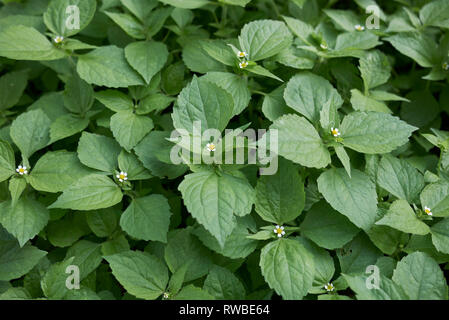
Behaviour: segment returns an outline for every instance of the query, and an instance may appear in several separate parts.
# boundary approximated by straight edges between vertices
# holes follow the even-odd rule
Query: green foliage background
[[[0,6],[0,299],[338,299],[448,299],[448,288],[445,275],[449,260],[449,55],[449,0],[348,1],[320,0],[3,0]],[[201,121],[202,129],[248,128],[269,130],[264,139],[279,133],[279,167],[275,175],[258,175],[262,163],[248,165],[214,164],[172,164],[169,153],[176,142],[169,139],[173,129],[183,129],[193,135],[193,122]],[[80,267],[80,290],[70,290],[65,286],[71,264]],[[66,7],[75,5],[80,11],[80,29],[68,28]],[[372,9],[379,6],[379,27],[372,30]],[[378,270],[378,288],[370,288],[373,277],[372,270]],[[273,232],[276,226],[284,226],[282,238]],[[28,171],[22,175],[16,170],[20,164]],[[127,180],[119,181],[120,172],[127,172]],[[232,148],[247,150],[247,143]],[[332,282],[332,292],[324,287]],[[209,141],[201,140],[203,150]]]

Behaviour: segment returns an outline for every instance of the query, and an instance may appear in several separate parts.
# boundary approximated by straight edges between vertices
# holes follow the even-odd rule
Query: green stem
[[[278,16],[279,18],[280,14],[279,11],[277,7],[277,5],[274,0],[270,0],[270,2],[273,8],[277,18]]]
[[[227,7],[224,3],[222,7],[221,26],[222,24],[223,28],[226,24],[227,20]]]

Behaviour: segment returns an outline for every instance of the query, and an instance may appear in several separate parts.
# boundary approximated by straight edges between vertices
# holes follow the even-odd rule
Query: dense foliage
[[[218,0],[0,0],[0,12],[0,299],[431,299],[449,299],[445,273],[449,260],[449,49],[449,0],[432,0]],[[199,154],[222,157],[242,149],[245,163],[212,161],[191,161]],[[266,134],[237,140],[238,131],[265,129]],[[204,135],[209,128],[227,135],[220,141]],[[266,153],[250,163],[248,150]],[[275,172],[259,171],[278,161]],[[199,138],[199,152],[189,140]],[[220,142],[230,139],[233,143],[222,148]],[[172,136],[175,128],[182,139]],[[175,164],[174,155],[182,158]]]

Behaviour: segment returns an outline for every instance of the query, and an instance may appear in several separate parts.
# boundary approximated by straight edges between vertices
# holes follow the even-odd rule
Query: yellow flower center
[[[430,209],[426,208],[425,211],[428,215],[431,211]]]
[[[127,177],[123,174],[121,174],[119,175],[120,179],[124,179]]]
[[[216,148],[214,144],[210,144],[209,147],[209,148],[211,151],[215,151]]]
[[[20,173],[24,173],[26,171],[22,168],[20,168],[19,171]]]
[[[281,228],[277,228],[276,231],[277,234],[282,234],[282,230],[283,231]]]
[[[338,130],[336,129],[334,129],[331,131],[334,136],[337,135],[338,135]]]

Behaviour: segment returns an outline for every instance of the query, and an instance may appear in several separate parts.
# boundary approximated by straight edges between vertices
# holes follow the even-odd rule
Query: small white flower
[[[326,283],[328,284],[324,285],[324,289],[325,288],[327,292],[331,292],[334,291],[334,285],[331,283]]]
[[[240,58],[247,58],[248,56],[248,54],[244,51],[240,51],[237,53],[237,57]]]
[[[320,44],[321,49],[325,50],[329,49],[328,48],[327,44],[323,43]]]
[[[122,171],[120,173],[116,175],[117,179],[121,182],[123,182],[127,180],[128,180],[127,175],[127,173]]]
[[[365,27],[361,25],[358,24],[354,26],[355,30],[360,31],[364,31]]]
[[[340,133],[338,128],[333,128],[332,126],[331,130],[331,134],[335,137],[337,137],[341,135],[341,133]]]
[[[64,39],[64,37],[62,36],[57,36],[52,40],[57,44],[63,43],[62,42]]]
[[[163,299],[169,299],[170,295],[168,292],[164,292],[163,295]]]
[[[206,145],[206,149],[210,152],[212,152],[216,150],[216,147],[214,143],[207,143]]]
[[[248,66],[248,62],[247,61],[243,61],[239,63],[239,67],[242,69],[247,67]]]
[[[424,207],[424,211],[427,215],[432,216],[432,213],[430,208],[426,206]]]
[[[448,62],[444,62],[442,65],[443,70],[448,71],[449,69],[449,63]]]
[[[274,230],[274,233],[277,234],[278,237],[283,237],[281,236],[285,235],[284,227],[282,226],[277,225]]]
[[[25,175],[23,174],[27,175],[28,173],[27,167],[26,166],[22,166],[20,164],[16,170],[16,172],[20,174],[21,175]]]

